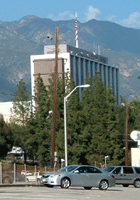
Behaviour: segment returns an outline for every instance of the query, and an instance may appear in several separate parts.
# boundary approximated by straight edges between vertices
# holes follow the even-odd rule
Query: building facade
[[[71,46],[66,44],[61,44],[63,45],[59,45],[58,62],[58,74],[63,78],[65,77],[65,73],[69,71],[73,78],[76,86],[85,84],[86,79],[87,75],[90,75],[90,77],[94,77],[96,72],[99,72],[104,83],[107,88],[110,84],[111,85],[114,92],[115,97],[116,95],[117,104],[120,104],[119,85],[119,69],[115,67],[111,67],[108,63],[108,59],[107,58],[97,54],[77,48]],[[44,54],[42,55],[32,55],[31,58],[31,79],[32,91],[32,95],[34,95],[35,81],[36,77],[40,74],[46,86],[47,87],[49,83],[48,80],[50,74],[54,72],[55,62],[55,46],[53,45],[49,45],[44,47]],[[79,88],[79,96],[81,96],[82,88]]]

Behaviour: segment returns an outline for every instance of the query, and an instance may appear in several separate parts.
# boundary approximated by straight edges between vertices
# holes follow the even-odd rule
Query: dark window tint
[[[87,168],[85,167],[82,167],[78,168],[79,173],[87,173]]]
[[[88,173],[102,173],[100,170],[94,167],[88,167],[87,170]]]
[[[121,167],[118,167],[114,170],[113,171],[114,174],[118,174],[121,173]]]
[[[123,173],[126,174],[133,174],[133,170],[132,167],[123,167]]]
[[[105,171],[110,172],[115,168],[113,167],[108,167],[103,170]]]
[[[136,173],[140,174],[140,168],[139,167],[135,167],[135,169]]]

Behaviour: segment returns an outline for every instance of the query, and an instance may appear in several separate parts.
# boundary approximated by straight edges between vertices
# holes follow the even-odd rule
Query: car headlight
[[[53,178],[56,178],[61,176],[61,174],[57,175],[52,175],[49,177]]]

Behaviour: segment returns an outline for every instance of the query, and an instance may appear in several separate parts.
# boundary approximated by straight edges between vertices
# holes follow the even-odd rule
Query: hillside
[[[11,100],[11,94],[13,94],[20,79],[22,77],[26,83],[30,93],[30,55],[37,54],[43,54],[43,49],[44,45],[51,44],[55,44],[55,28],[58,26],[60,30],[59,37],[59,43],[66,43],[74,46],[74,27],[75,23],[74,20],[62,21],[53,21],[49,19],[45,19],[39,18],[35,16],[27,16],[18,21],[10,22],[4,22],[0,21],[0,86],[0,101],[7,101]],[[139,87],[140,85],[138,77],[140,74],[140,30],[130,28],[126,28],[114,23],[103,21],[91,20],[85,23],[78,23],[79,29],[79,47],[87,50],[97,52],[97,46],[100,46],[101,55],[107,56],[109,61],[110,65],[120,68],[120,93],[124,98],[131,99],[136,95],[140,96],[140,92]],[[54,40],[50,41],[47,37],[47,33],[52,33]]]

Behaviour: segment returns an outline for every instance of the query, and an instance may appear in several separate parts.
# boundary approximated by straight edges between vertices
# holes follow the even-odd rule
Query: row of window
[[[119,103],[119,90],[118,83],[119,85],[118,78],[118,69],[107,65],[96,62],[91,60],[85,59],[81,57],[71,55],[71,74],[74,79],[76,85],[80,85],[85,84],[85,80],[88,75],[90,75],[90,77],[94,77],[96,71],[100,72],[102,79],[106,87],[108,87],[111,83],[112,88],[117,99],[117,103]]]

